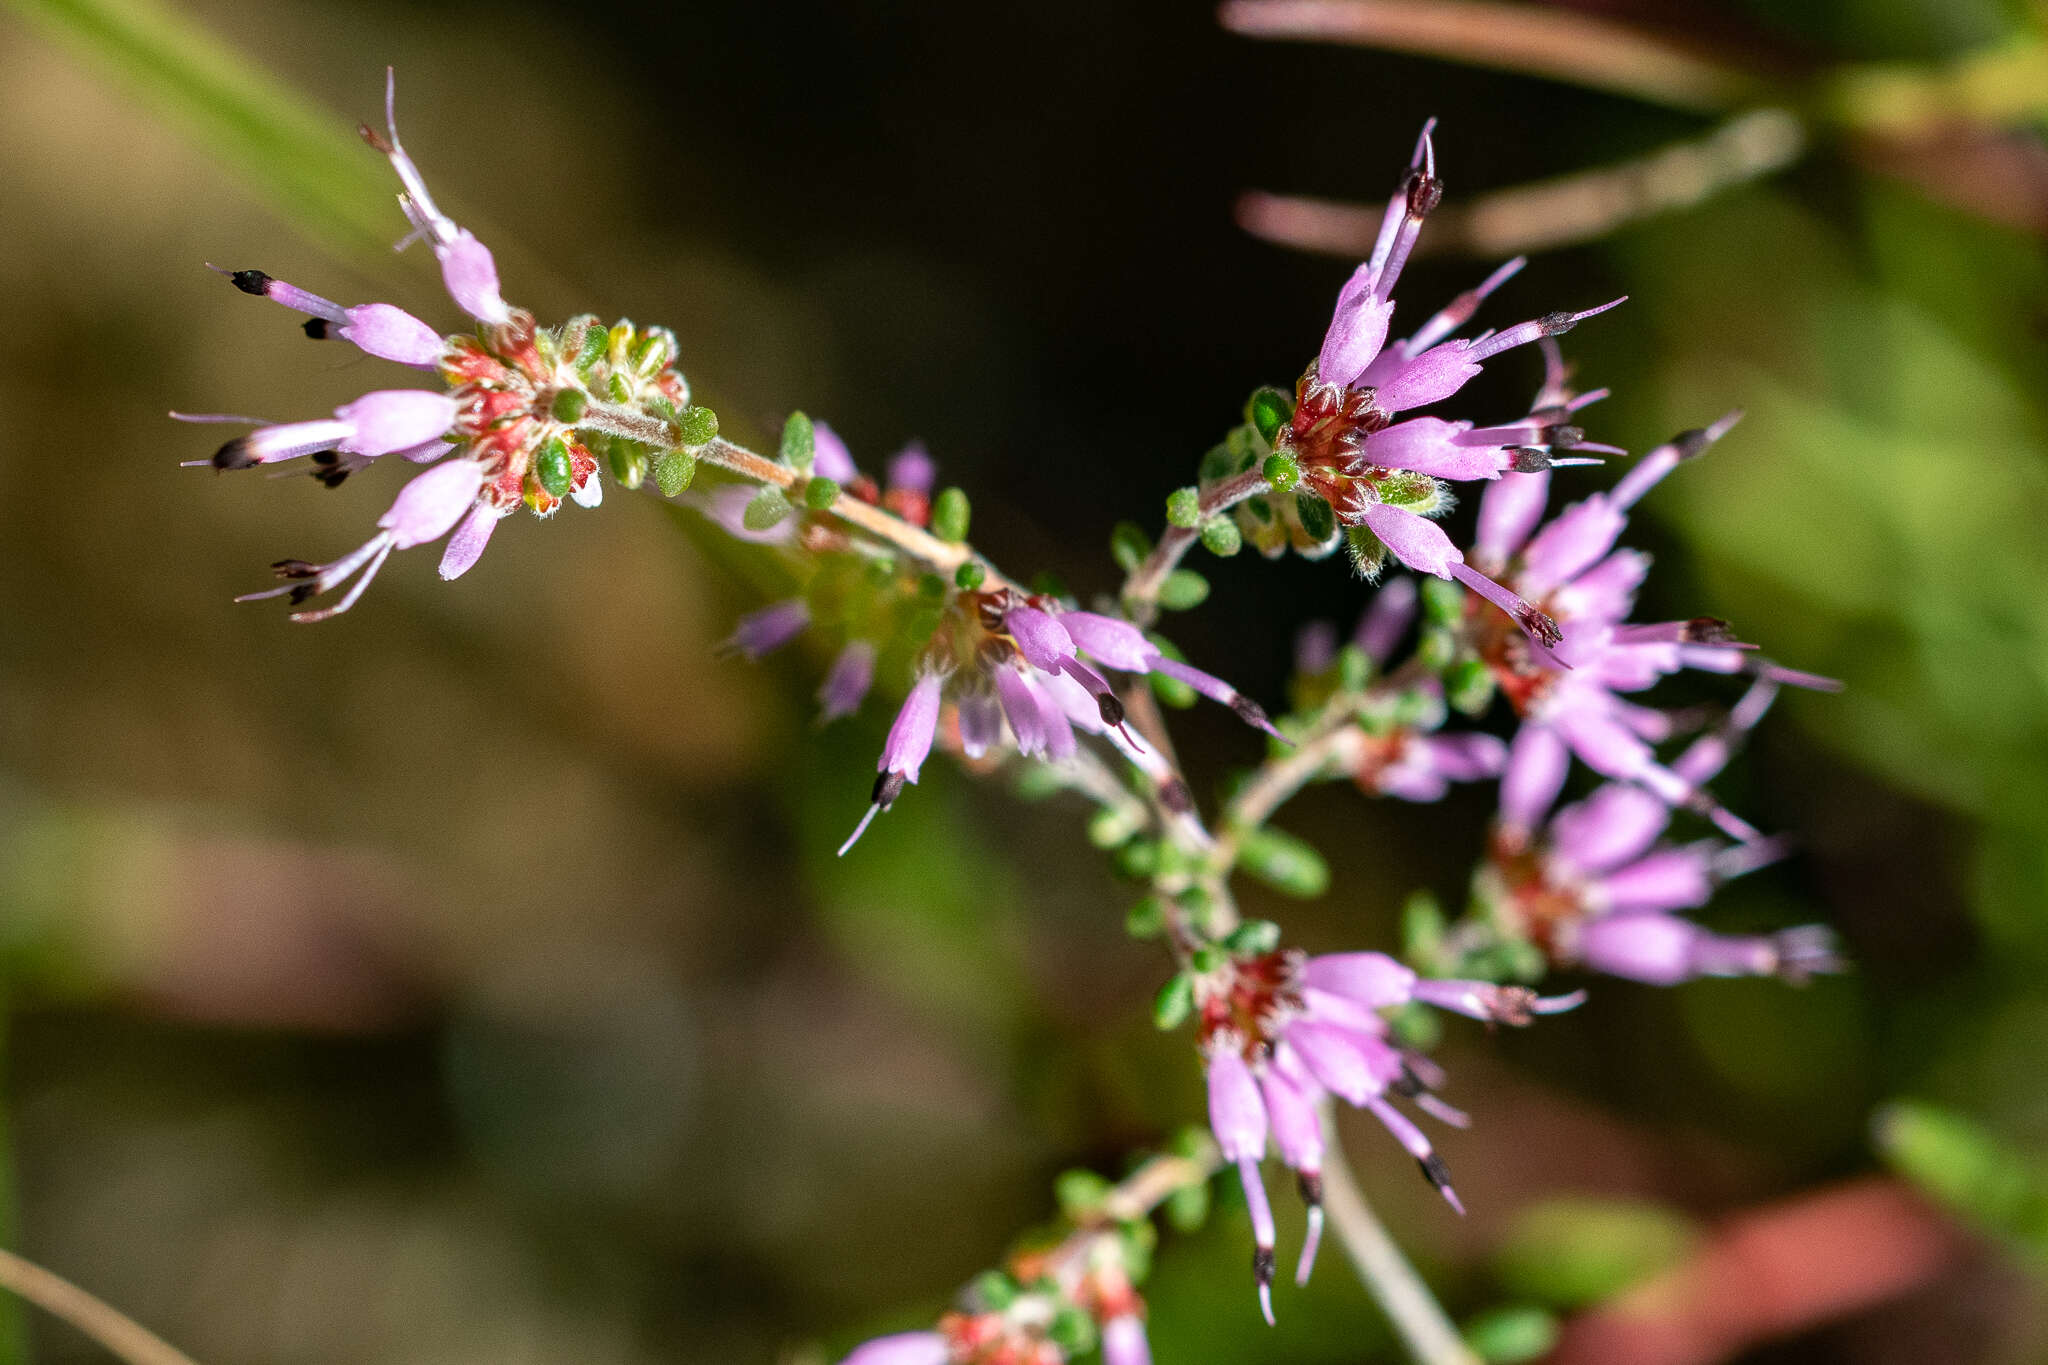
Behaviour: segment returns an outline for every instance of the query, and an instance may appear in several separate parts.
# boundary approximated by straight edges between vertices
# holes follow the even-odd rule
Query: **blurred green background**
[[[406,140],[447,207],[496,247],[510,297],[553,321],[584,309],[675,326],[693,382],[744,435],[799,405],[836,425],[869,467],[915,436],[975,498],[977,541],[1005,565],[1105,590],[1113,520],[1150,522],[1256,383],[1289,380],[1314,351],[1346,264],[1280,252],[1232,226],[1246,187],[1377,199],[1432,113],[1451,199],[1634,155],[1709,126],[1700,116],[1422,57],[1242,40],[1181,0],[557,5],[313,0],[156,6],[15,0],[0,30],[0,887],[9,1245],[94,1289],[212,1365],[264,1362],[825,1362],[865,1332],[924,1321],[1049,1203],[1054,1172],[1117,1161],[1201,1112],[1193,1054],[1146,1022],[1161,961],[1118,928],[1128,895],[1082,838],[1079,809],[974,786],[942,761],[846,861],[828,855],[861,807],[887,707],[823,733],[809,719],[821,659],[796,653],[757,669],[711,652],[751,595],[649,498],[506,524],[478,570],[445,586],[425,553],[399,557],[353,615],[314,629],[233,602],[282,554],[324,558],[361,540],[399,476],[372,469],[340,489],[178,468],[211,447],[166,408],[309,416],[395,377],[227,288],[200,263],[260,268],[347,302],[389,298],[452,327],[425,252],[388,253],[401,228],[379,160],[350,141],[395,64]],[[1945,1191],[1985,1233],[1906,1294],[1750,1350],[1758,1362],[2041,1359],[2048,1164],[2048,283],[2038,121],[2001,134],[2004,162],[1954,156],[1907,180],[1827,136],[1790,172],[1535,261],[1489,312],[1495,322],[1632,295],[1568,340],[1584,382],[1616,389],[1588,429],[1634,451],[1740,405],[1749,420],[1651,499],[1640,535],[1660,558],[1644,619],[1714,612],[1785,661],[1846,679],[1844,696],[1788,698],[1722,788],[1737,811],[1803,838],[1798,857],[1723,893],[1716,925],[1836,924],[1857,970],[1814,985],[1599,986],[1586,1009],[1514,1037],[1453,1026],[1443,1055],[1475,1127],[1443,1144],[1473,1216],[1454,1222],[1382,1133],[1347,1129],[1364,1184],[1460,1316],[1509,1300],[1575,1307],[1628,1277],[1567,1284],[1573,1238],[1665,1247],[1736,1212],[1878,1168],[1872,1111],[1911,1096],[1979,1126],[1895,1158],[1936,1175],[1985,1156],[2004,1185]],[[1329,788],[1281,820],[1330,853],[1338,890],[1317,904],[1259,902],[1311,950],[1394,945],[1400,902],[1420,885],[1457,904],[1488,815],[1484,791],[1416,809]],[[1334,1255],[1269,1333],[1249,1309],[1241,1205],[1226,1199],[1209,1231],[1166,1240],[1150,1295],[1161,1362],[1392,1359],[1383,1327]],[[2043,33],[2043,11],[1989,0],[1760,0],[1642,12],[1776,63],[1939,62]],[[1277,703],[1294,628],[1362,604],[1341,568],[1239,559],[1175,633],[1190,655]],[[1215,708],[1174,721],[1200,790],[1258,749]],[[1467,391],[1473,416],[1518,412],[1538,374],[1519,352]],[[65,1327],[15,1322],[0,1351],[57,1363],[101,1358]],[[1484,268],[1440,256],[1403,279],[1407,308],[1434,307]],[[1964,206],[1974,188],[2021,202],[2002,222]],[[1675,687],[1672,701],[1728,699],[1712,681]]]

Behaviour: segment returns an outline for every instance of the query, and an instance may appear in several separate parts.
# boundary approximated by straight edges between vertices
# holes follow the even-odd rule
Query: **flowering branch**
[[[1084,1173],[1062,1184],[1070,1233],[978,1283],[938,1330],[873,1341],[849,1358],[868,1365],[1059,1365],[1100,1341],[1108,1365],[1144,1365],[1141,1280],[1153,1203],[1191,1199],[1221,1163],[1235,1168],[1252,1221],[1254,1290],[1272,1322],[1276,1229],[1261,1169],[1270,1147],[1293,1173],[1309,1217],[1295,1281],[1312,1273],[1328,1199],[1353,1259],[1418,1359],[1436,1365],[1470,1357],[1338,1167],[1327,1112],[1333,1097],[1372,1113],[1454,1211],[1464,1211],[1444,1159],[1409,1110],[1455,1128],[1470,1120],[1438,1095],[1449,1079],[1395,1022],[1425,1007],[1511,1027],[1581,1003],[1584,991],[1541,997],[1533,987],[1553,965],[1654,980],[1770,971],[1794,979],[1834,961],[1819,930],[1729,940],[1677,918],[1716,883],[1767,862],[1780,851],[1703,790],[1781,685],[1826,683],[1767,663],[1715,620],[1628,623],[1646,560],[1616,544],[1635,502],[1734,423],[1683,433],[1544,525],[1551,471],[1625,453],[1587,440],[1576,415],[1603,394],[1574,392],[1554,338],[1621,301],[1458,336],[1521,261],[1511,261],[1401,337],[1392,336],[1393,290],[1443,192],[1426,126],[1363,260],[1339,292],[1329,328],[1291,391],[1262,387],[1167,505],[1158,545],[1127,523],[1111,539],[1125,578],[1114,607],[1092,610],[1063,590],[1001,574],[968,540],[970,504],[915,444],[870,476],[828,425],[791,413],[773,457],[736,444],[690,395],[669,330],[583,316],[551,329],[505,300],[491,251],[437,208],[398,136],[389,88],[384,132],[362,131],[405,186],[400,204],[475,332],[446,336],[389,304],[341,305],[256,270],[222,271],[238,288],[306,315],[306,332],[439,377],[443,390],[380,389],[315,420],[258,426],[197,463],[227,471],[303,458],[330,488],[384,456],[422,465],[365,543],[330,563],[279,560],[275,588],[309,622],[350,611],[393,552],[446,539],[441,576],[467,574],[505,516],[601,506],[606,481],[683,500],[787,567],[797,594],[744,616],[727,647],[755,659],[816,628],[841,640],[818,696],[826,720],[856,711],[883,669],[907,684],[846,855],[943,747],[984,772],[1014,760],[1097,804],[1088,833],[1148,895],[1126,918],[1133,936],[1164,938],[1174,969],[1153,1003],[1160,1028],[1192,1024],[1207,1084],[1210,1132],[1116,1187]],[[1231,882],[1241,872],[1295,895],[1320,895],[1330,874],[1317,851],[1268,823],[1308,783],[1340,775],[1369,794],[1432,802],[1454,783],[1501,779],[1501,813],[1467,923],[1411,935],[1407,964],[1372,950],[1306,956],[1271,922],[1240,919]],[[1183,562],[1198,539],[1212,555],[1335,555],[1369,579],[1398,562],[1424,579],[1392,578],[1341,648],[1329,626],[1305,636],[1280,720],[1222,678],[1189,663],[1155,628],[1160,613],[1196,606],[1208,584]],[[1213,836],[1179,767],[1153,699],[1217,702],[1280,743],[1230,799]],[[1753,688],[1726,720],[1668,763],[1657,751],[1680,722],[1626,697],[1683,668],[1750,675]],[[1411,414],[1453,397],[1495,356],[1529,344],[1542,349],[1547,377],[1528,411],[1488,424]],[[1464,549],[1438,525],[1457,483],[1484,484],[1477,538]],[[1575,760],[1609,781],[1590,801],[1545,818]],[[1710,818],[1731,843],[1657,844],[1679,812]],[[1520,722],[1514,742],[1449,725],[1499,702]]]

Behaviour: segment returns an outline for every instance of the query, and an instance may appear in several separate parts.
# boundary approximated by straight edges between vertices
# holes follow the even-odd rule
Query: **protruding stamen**
[[[1319,1172],[1303,1171],[1298,1173],[1298,1190],[1306,1208],[1306,1232],[1297,1267],[1295,1279],[1298,1286],[1306,1286],[1310,1278],[1319,1247],[1324,1225],[1323,1188]]]
[[[1507,350],[1544,338],[1562,335],[1580,322],[1616,307],[1627,299],[1623,296],[1602,305],[1578,312],[1558,311],[1512,327],[1474,344],[1465,358],[1475,364]]]

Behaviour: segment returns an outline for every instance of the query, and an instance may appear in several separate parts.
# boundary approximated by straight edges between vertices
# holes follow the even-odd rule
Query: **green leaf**
[[[975,561],[965,561],[956,568],[954,579],[956,587],[963,591],[974,591],[980,588],[986,577],[986,571],[983,565]]]
[[[1498,1307],[1479,1314],[1468,1322],[1462,1332],[1466,1344],[1483,1360],[1495,1365],[1515,1365],[1547,1355],[1557,1342],[1558,1324],[1555,1315],[1540,1307],[1519,1305]]]
[[[970,503],[964,491],[956,487],[948,487],[939,493],[931,506],[930,529],[937,538],[948,543],[957,544],[967,540],[970,522]]]
[[[1286,894],[1302,898],[1321,896],[1328,888],[1330,876],[1327,863],[1313,847],[1296,836],[1268,827],[1247,832],[1240,841],[1237,866]]]
[[[1307,537],[1314,542],[1319,543],[1327,541],[1335,534],[1337,525],[1334,510],[1324,498],[1305,489],[1296,492],[1296,506],[1297,516]]]
[[[655,461],[654,472],[657,486],[663,497],[673,498],[688,489],[693,480],[696,467],[695,457],[689,451],[677,449],[663,452]]]
[[[1151,552],[1153,547],[1151,539],[1144,529],[1129,521],[1119,521],[1112,530],[1110,544],[1112,556],[1118,565],[1127,573],[1135,571]]]
[[[1175,570],[1167,576],[1160,586],[1158,599],[1161,606],[1169,610],[1188,610],[1205,601],[1210,591],[1208,581],[1195,571],[1183,568]]]
[[[785,422],[780,438],[778,457],[781,463],[806,472],[814,461],[815,441],[813,424],[806,414],[799,410],[791,413]]]
[[[1895,1171],[1976,1225],[2022,1242],[2038,1254],[2048,1255],[2048,1171],[2005,1145],[1988,1129],[1957,1112],[1923,1102],[1899,1100],[1882,1108],[1873,1119],[1874,1146]]]
[[[1155,1025],[1162,1031],[1175,1030],[1187,1019],[1193,1008],[1193,978],[1186,973],[1176,973],[1160,990],[1154,999],[1153,1014]]]
[[[1227,516],[1218,516],[1211,519],[1202,526],[1201,538],[1204,545],[1210,552],[1220,557],[1229,557],[1238,553],[1242,546],[1242,535],[1234,520]]]
[[[689,446],[700,446],[713,440],[719,432],[719,421],[715,412],[710,408],[698,405],[693,405],[684,409],[677,419],[677,439],[683,444]]]
[[[839,496],[841,491],[839,484],[830,478],[814,477],[806,481],[804,489],[804,504],[812,510],[821,511],[828,509]]]
[[[1193,486],[1185,486],[1171,491],[1166,500],[1166,514],[1168,522],[1177,529],[1194,529],[1201,522],[1200,492]]]
[[[1164,901],[1155,895],[1137,901],[1125,914],[1125,930],[1131,937],[1142,940],[1154,938],[1166,931],[1166,911]]]
[[[1092,1217],[1112,1191],[1112,1183],[1096,1172],[1081,1168],[1063,1171],[1055,1180],[1055,1197],[1063,1215],[1077,1223]]]
[[[559,435],[547,438],[536,454],[533,467],[536,480],[551,497],[560,498],[567,496],[573,483],[573,465],[567,445]]]
[[[782,489],[775,485],[767,485],[745,506],[742,516],[742,525],[749,531],[760,532],[769,530],[791,515],[793,509]]]
[[[1517,1295],[1554,1308],[1570,1309],[1605,1300],[1679,1262],[1694,1246],[1697,1234],[1689,1221],[1676,1211],[1656,1204],[1586,1198],[1564,1198],[1541,1202],[1523,1210],[1513,1221],[1496,1257],[1496,1270],[1503,1285]]]
[[[1295,404],[1292,395],[1272,386],[1263,386],[1254,392],[1246,404],[1245,419],[1269,446],[1274,442],[1282,428],[1290,422],[1294,414]]]

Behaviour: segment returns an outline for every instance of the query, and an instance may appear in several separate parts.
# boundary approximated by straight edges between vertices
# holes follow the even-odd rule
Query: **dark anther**
[[[1233,697],[1230,703],[1231,708],[1242,720],[1256,728],[1264,729],[1271,724],[1266,712],[1255,702],[1241,694]]]
[[[1492,1021],[1525,1028],[1533,1021],[1533,1007],[1538,997],[1532,989],[1520,986],[1503,986],[1498,988],[1489,1004],[1489,1017]]]
[[[1297,1174],[1297,1185],[1300,1196],[1304,1203],[1313,1208],[1321,1205],[1323,1201],[1323,1184],[1319,1174],[1304,1171]]]
[[[1546,613],[1534,607],[1527,607],[1520,613],[1518,619],[1523,628],[1534,638],[1547,647],[1555,648],[1562,641],[1562,632],[1556,621]]]
[[[1104,724],[1112,729],[1125,724],[1126,712],[1121,702],[1112,693],[1104,692],[1097,697],[1098,709]]]
[[[1432,1186],[1441,1191],[1449,1188],[1451,1183],[1448,1168],[1440,1156],[1433,1153],[1427,1157],[1417,1160],[1423,1174]]]
[[[293,588],[287,599],[290,605],[296,606],[302,604],[317,594],[320,588],[314,583],[302,583]]]
[[[1683,627],[1681,639],[1686,643],[1709,644],[1728,644],[1734,641],[1734,634],[1728,622],[1713,617],[1698,617],[1687,621]]]
[[[228,277],[233,285],[240,290],[251,295],[263,296],[273,278],[263,271],[250,269],[231,272]]]
[[[272,568],[277,577],[288,579],[315,577],[321,570],[322,566],[298,559],[284,559],[273,563]]]
[[[886,771],[879,774],[872,791],[872,803],[881,810],[885,811],[889,809],[900,795],[905,784],[905,777],[901,772]]]
[[[366,124],[358,124],[358,134],[368,145],[381,154],[390,156],[395,150],[391,143],[380,133]]]
[[[1551,457],[1547,452],[1533,447],[1521,446],[1509,446],[1507,450],[1511,458],[1511,468],[1514,472],[1531,473],[1547,469],[1551,466]]]
[[[1193,798],[1185,782],[1177,777],[1169,777],[1160,783],[1158,791],[1161,804],[1174,814],[1186,814],[1192,811],[1194,807]]]
[[[1435,177],[1418,172],[1412,174],[1406,183],[1407,215],[1412,218],[1426,217],[1440,203],[1444,189],[1442,181]]]
[[[1547,444],[1554,450],[1568,450],[1584,442],[1586,434],[1582,428],[1572,425],[1559,424],[1549,430]]]
[[[1537,321],[1543,335],[1552,337],[1566,333],[1575,325],[1577,318],[1569,311],[1556,311],[1545,315]]]
[[[306,319],[302,325],[305,333],[309,338],[316,340],[326,340],[332,336],[331,323],[326,319],[314,317]]]
[[[1388,1089],[1397,1096],[1410,1099],[1427,1092],[1428,1087],[1404,1063],[1401,1074],[1388,1084]]]
[[[1268,1247],[1256,1247],[1253,1252],[1252,1265],[1256,1282],[1262,1286],[1270,1284],[1274,1278],[1276,1261],[1274,1248]]]
[[[1691,459],[1703,453],[1709,447],[1710,441],[1707,431],[1700,428],[1693,428],[1674,436],[1670,443],[1675,448],[1681,460]]]
[[[344,466],[328,469],[315,469],[312,476],[327,488],[332,489],[340,487],[352,471]]]
[[[258,462],[250,452],[248,439],[244,437],[229,441],[217,450],[211,461],[218,470],[230,470],[251,467]]]

